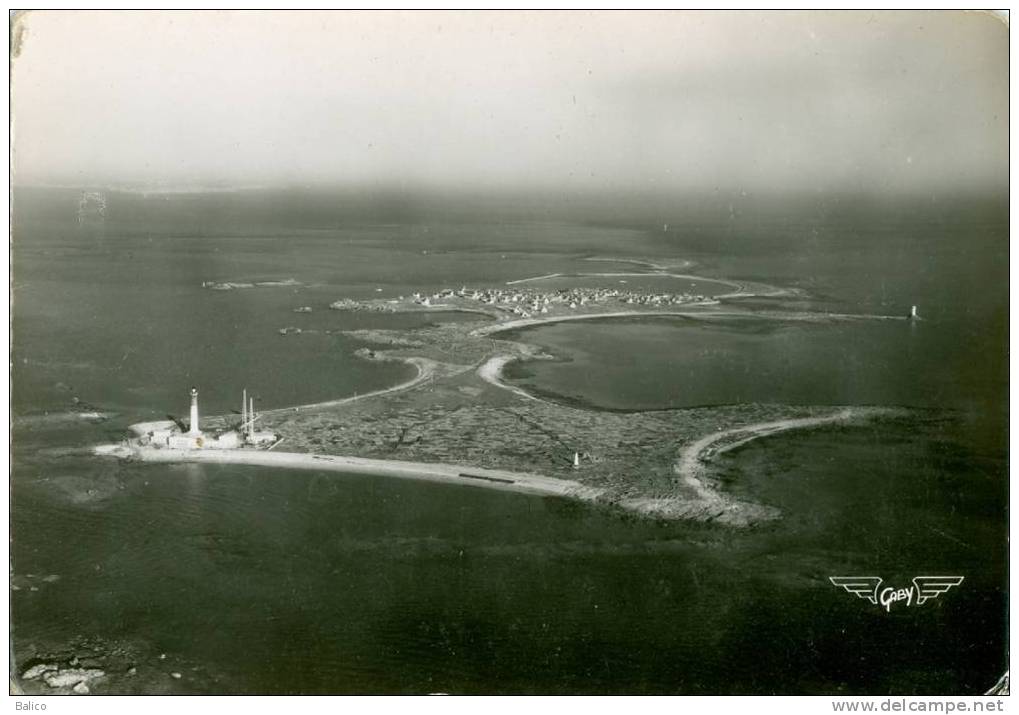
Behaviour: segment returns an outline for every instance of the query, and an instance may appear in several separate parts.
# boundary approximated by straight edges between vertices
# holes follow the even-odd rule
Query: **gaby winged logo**
[[[879,605],[885,608],[886,612],[890,612],[892,605],[902,603],[908,606],[918,606],[937,597],[963,582],[964,576],[918,576],[914,578],[912,586],[899,588],[887,587],[882,589],[883,578],[873,576],[833,576],[828,578],[833,585],[841,587],[850,593],[875,605]]]

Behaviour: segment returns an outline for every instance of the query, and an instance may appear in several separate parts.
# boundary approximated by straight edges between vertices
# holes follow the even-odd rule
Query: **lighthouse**
[[[201,434],[199,427],[198,404],[198,391],[196,387],[192,387],[190,392],[191,396],[190,413],[189,430],[188,434],[192,436],[197,436]]]

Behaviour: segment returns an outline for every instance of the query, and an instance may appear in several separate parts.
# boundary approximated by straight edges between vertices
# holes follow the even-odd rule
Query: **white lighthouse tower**
[[[197,436],[201,434],[199,426],[198,399],[198,391],[196,387],[192,387],[191,392],[190,417],[188,434],[192,436]]]

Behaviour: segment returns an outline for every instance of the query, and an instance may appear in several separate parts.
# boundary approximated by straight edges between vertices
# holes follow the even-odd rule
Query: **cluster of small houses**
[[[394,312],[398,309],[394,306],[395,301],[383,303],[379,302],[362,301],[346,298],[335,301],[329,305],[332,310],[355,310],[379,312]]]
[[[666,293],[649,293],[601,288],[576,288],[541,291],[534,289],[469,289],[463,286],[460,290],[446,289],[429,296],[417,292],[412,295],[414,303],[427,307],[432,306],[435,302],[456,298],[473,301],[509,311],[524,318],[548,313],[550,309],[557,306],[575,310],[584,306],[614,300],[622,304],[658,307],[704,301],[706,296],[699,295]]]

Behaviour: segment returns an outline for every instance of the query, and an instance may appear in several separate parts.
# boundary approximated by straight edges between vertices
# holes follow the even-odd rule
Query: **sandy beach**
[[[481,337],[515,329],[553,323],[572,321],[632,317],[682,316],[691,317],[705,314],[688,311],[615,311],[598,313],[524,318],[486,325],[472,331],[472,335]],[[732,315],[742,315],[742,313],[735,313]]]
[[[342,456],[257,450],[223,449],[192,450],[113,445],[95,447],[95,453],[101,456],[114,456],[149,462],[188,462],[222,464],[241,464],[289,469],[316,470],[427,481],[464,486],[478,487],[536,495],[562,497],[590,501],[601,495],[602,490],[589,487],[574,481],[544,477],[540,475],[446,464],[374,459]]]
[[[415,480],[499,490],[539,496],[551,496],[590,502],[595,501],[654,518],[713,521],[731,526],[744,527],[777,518],[781,513],[772,507],[738,500],[717,490],[707,476],[707,464],[717,455],[744,445],[753,440],[792,430],[813,428],[835,423],[855,421],[899,412],[888,408],[846,407],[827,415],[756,423],[710,433],[681,447],[674,468],[679,488],[675,496],[618,498],[605,489],[588,486],[574,480],[548,477],[533,473],[481,468],[435,462],[408,461],[319,454],[246,449],[168,449],[121,443],[96,446],[93,451],[95,455],[148,462],[183,463],[241,464],[289,469],[314,470]]]
[[[718,455],[742,446],[754,440],[792,430],[812,428],[834,423],[868,418],[888,414],[894,414],[895,410],[884,408],[846,407],[826,416],[781,420],[755,424],[714,432],[699,439],[683,448],[677,461],[675,471],[684,484],[693,489],[706,498],[718,498],[718,493],[701,478],[705,469],[705,465]]]
[[[502,372],[506,364],[507,364],[520,358],[514,355],[499,355],[490,358],[482,363],[477,371],[478,376],[486,382],[494,386],[511,392],[527,399],[536,400],[542,399],[533,395],[522,389],[507,383],[502,380]]]
[[[680,484],[695,495],[694,499],[678,497],[626,499],[620,502],[620,507],[662,519],[688,519],[717,522],[735,527],[746,527],[778,518],[781,511],[770,506],[737,500],[717,490],[707,478],[707,464],[717,455],[742,446],[754,440],[792,430],[814,428],[836,423],[867,419],[882,415],[897,414],[898,410],[886,408],[846,407],[828,415],[757,423],[711,433],[688,444],[681,449],[674,469]]]

